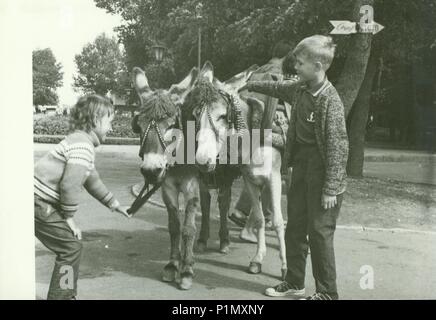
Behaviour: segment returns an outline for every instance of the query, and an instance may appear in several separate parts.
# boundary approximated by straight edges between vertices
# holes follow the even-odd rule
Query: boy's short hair
[[[335,52],[336,46],[333,42],[332,38],[329,36],[317,35],[305,38],[297,45],[293,51],[293,55],[303,55],[314,62],[321,62],[325,71],[330,67],[333,60]]]
[[[101,118],[105,116],[111,116],[114,112],[114,106],[108,98],[95,94],[89,94],[79,98],[79,99],[70,112],[70,131],[79,130],[90,132],[96,125],[96,121]]]

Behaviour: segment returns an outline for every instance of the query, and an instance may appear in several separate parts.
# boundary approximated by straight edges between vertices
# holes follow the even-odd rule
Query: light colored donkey
[[[235,118],[229,113],[236,113],[236,118],[245,123],[245,128],[235,128],[240,137],[247,133],[253,138],[250,122],[252,110],[263,110],[264,106],[262,102],[254,98],[240,96],[238,90],[246,84],[254,68],[250,68],[225,82],[221,82],[214,78],[214,71],[211,62],[206,62],[202,69],[198,80],[190,90],[186,97],[190,105],[198,127],[202,132],[199,136],[196,157],[200,170],[207,172],[213,171],[216,166],[216,160],[227,146],[228,130],[235,125],[228,122]],[[262,262],[266,254],[265,229],[265,221],[262,211],[260,197],[261,193],[264,188],[271,198],[273,212],[271,220],[277,235],[279,244],[279,254],[281,261],[281,274],[284,279],[287,268],[284,235],[284,226],[281,208],[281,153],[270,144],[266,143],[248,151],[249,162],[244,156],[244,152],[238,149],[241,169],[245,184],[250,196],[252,204],[252,211],[249,218],[249,224],[257,230],[257,250],[249,265],[248,272],[253,273],[260,273]],[[246,129],[245,133],[241,133],[242,129]]]

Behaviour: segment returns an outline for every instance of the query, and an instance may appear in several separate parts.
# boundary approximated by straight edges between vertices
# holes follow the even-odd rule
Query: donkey
[[[200,164],[200,198],[202,217],[201,228],[199,238],[197,242],[197,250],[201,252],[205,251],[207,247],[207,243],[209,236],[210,214],[210,202],[211,198],[209,190],[217,188],[218,194],[218,205],[220,217],[220,228],[219,232],[220,244],[219,253],[227,254],[230,250],[230,239],[227,218],[228,218],[232,194],[231,189],[234,180],[240,177],[241,173],[238,167],[227,164],[218,164],[212,172],[206,170],[201,170],[203,168]],[[184,102],[184,109],[193,116],[192,111],[192,107],[198,105],[198,97],[194,97],[194,93],[189,93]],[[253,71],[259,68],[257,65],[253,65],[243,73],[234,77],[228,82],[233,83],[247,77]],[[219,83],[218,79],[214,78],[214,83]],[[204,75],[200,74],[200,78]]]
[[[199,135],[196,157],[200,171],[209,172],[215,170],[217,158],[226,144],[227,134],[222,134],[235,125],[237,134],[242,135],[244,130],[250,131],[250,122],[251,110],[264,107],[258,99],[248,98],[245,102],[237,92],[247,81],[252,72],[243,72],[224,83],[214,78],[214,71],[211,62],[206,62],[201,70],[199,78],[185,98],[190,102],[190,112],[194,115],[197,127],[205,132]],[[240,169],[252,203],[252,212],[249,218],[249,223],[257,229],[258,240],[256,253],[249,265],[248,272],[253,273],[260,273],[263,259],[266,254],[265,231],[265,221],[262,211],[260,197],[263,188],[266,187],[270,194],[273,212],[272,217],[272,223],[279,241],[279,254],[281,261],[281,274],[284,279],[287,270],[284,235],[284,225],[281,210],[281,156],[279,151],[274,148],[263,145],[248,153],[251,159],[248,164],[240,164]]]
[[[159,90],[155,91],[150,88],[146,75],[140,68],[134,67],[132,74],[133,85],[140,99],[139,114],[135,116],[132,122],[132,130],[140,135],[140,150],[139,155],[142,160],[140,170],[147,184],[161,184],[162,198],[168,212],[168,224],[171,246],[169,263],[164,267],[162,277],[163,281],[168,282],[178,281],[180,289],[186,290],[191,288],[194,274],[194,257],[193,250],[196,233],[195,216],[200,214],[199,193],[199,183],[198,170],[195,165],[178,164],[170,157],[168,152],[178,152],[182,145],[183,134],[175,135],[176,129],[184,130],[184,123],[188,120],[183,118],[179,106],[181,101],[192,85],[199,70],[193,68],[186,78],[178,84],[174,85],[168,90]],[[185,217],[183,225],[179,213],[179,197],[180,193],[184,195],[185,211]],[[173,140],[175,136],[177,139],[175,145]]]

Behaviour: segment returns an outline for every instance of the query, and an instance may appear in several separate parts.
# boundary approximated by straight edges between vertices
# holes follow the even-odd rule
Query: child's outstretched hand
[[[114,207],[114,211],[119,213],[123,215],[128,218],[129,218],[132,216],[126,211],[130,208],[127,206],[122,206],[120,205],[115,208]]]

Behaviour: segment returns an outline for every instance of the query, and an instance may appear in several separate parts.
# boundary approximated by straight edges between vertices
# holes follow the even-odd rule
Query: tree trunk
[[[347,165],[347,172],[349,176],[358,177],[363,177],[364,153],[366,126],[368,117],[371,93],[374,80],[377,68],[377,63],[378,55],[373,51],[369,60],[368,65],[363,82],[353,106],[352,110],[349,115],[348,121],[349,127],[348,131],[350,147],[349,153],[349,157]]]
[[[359,33],[352,36],[353,42],[350,47],[341,76],[338,80],[336,87],[344,105],[346,118],[354,108],[352,119],[349,119],[350,154],[347,166],[347,173],[351,176],[362,176],[363,170],[365,129],[368,114],[370,91],[371,93],[371,85],[373,76],[368,75],[368,82],[362,91],[361,88],[367,72],[368,62],[371,53],[372,33],[362,34]],[[360,8],[364,5],[373,5],[374,0],[354,0],[354,6],[351,20],[359,24],[361,15]],[[354,102],[360,94],[358,103]]]
[[[370,54],[372,38],[372,34],[368,33],[366,34],[356,34],[352,35],[353,42],[349,50],[342,73],[337,82],[336,87],[344,105],[345,111],[347,117],[359,92],[360,88],[365,76],[365,72]],[[360,8],[364,5],[373,5],[374,0],[355,0],[352,16],[352,21],[359,23],[360,19]]]

